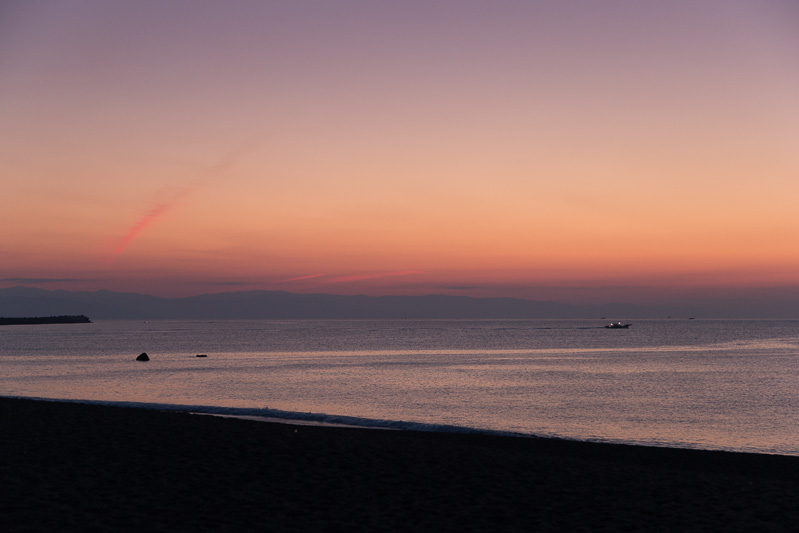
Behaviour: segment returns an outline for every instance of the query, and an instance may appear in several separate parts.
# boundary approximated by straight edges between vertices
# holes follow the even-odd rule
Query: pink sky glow
[[[4,203],[0,220],[0,288],[21,284],[75,290],[120,290],[170,296],[253,289],[350,294],[444,294],[500,296],[580,302],[611,301],[646,302],[689,298],[697,294],[779,294],[799,288],[799,48],[799,4],[791,0],[549,1],[367,1],[233,2],[64,0],[4,3],[0,9],[0,154]]]

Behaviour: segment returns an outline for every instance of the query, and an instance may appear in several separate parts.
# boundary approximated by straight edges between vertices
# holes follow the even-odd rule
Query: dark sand
[[[0,398],[0,531],[131,530],[147,531],[246,530],[277,531],[385,530],[423,531],[602,531],[799,531],[799,458],[791,457],[595,444],[546,439],[297,426],[139,409]]]

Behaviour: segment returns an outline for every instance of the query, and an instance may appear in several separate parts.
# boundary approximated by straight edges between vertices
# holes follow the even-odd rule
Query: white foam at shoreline
[[[241,408],[214,406],[167,404],[140,402],[112,401],[13,396],[6,396],[16,399],[71,403],[145,409],[227,417],[288,424],[331,427],[343,427],[369,429],[381,429],[437,432],[487,434],[504,436],[529,437],[534,436],[517,433],[447,425],[430,424],[417,422],[384,420],[316,413],[287,411],[265,408]]]

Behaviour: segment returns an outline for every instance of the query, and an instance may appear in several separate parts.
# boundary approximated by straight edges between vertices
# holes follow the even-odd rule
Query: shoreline
[[[382,430],[441,433],[471,434],[511,438],[538,439],[602,445],[701,451],[741,454],[764,455],[799,458],[799,453],[781,453],[776,451],[753,449],[740,449],[718,446],[701,446],[690,443],[639,442],[633,441],[592,439],[583,439],[575,437],[517,432],[473,427],[410,421],[364,418],[353,416],[249,407],[231,407],[207,405],[175,404],[105,400],[98,400],[25,396],[4,396],[0,395],[0,399],[8,399],[104,406],[134,409],[212,416],[279,424],[372,430]]]
[[[724,530],[791,530],[799,521],[799,457],[610,444],[530,437],[509,437],[470,433],[396,431],[296,425],[117,406],[0,397],[3,437],[0,441],[0,471],[3,481],[0,500],[0,527],[3,531],[145,529],[160,531],[247,530],[463,531],[516,530],[644,530],[669,531]]]

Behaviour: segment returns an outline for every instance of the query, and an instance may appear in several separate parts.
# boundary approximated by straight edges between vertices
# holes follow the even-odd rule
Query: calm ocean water
[[[83,325],[0,326],[0,395],[186,406],[205,411],[442,430],[447,426],[602,441],[799,455],[799,320],[636,320],[629,330],[605,330],[602,321],[556,320],[362,320],[216,321],[104,321]],[[143,350],[152,358],[146,364],[133,360]]]

